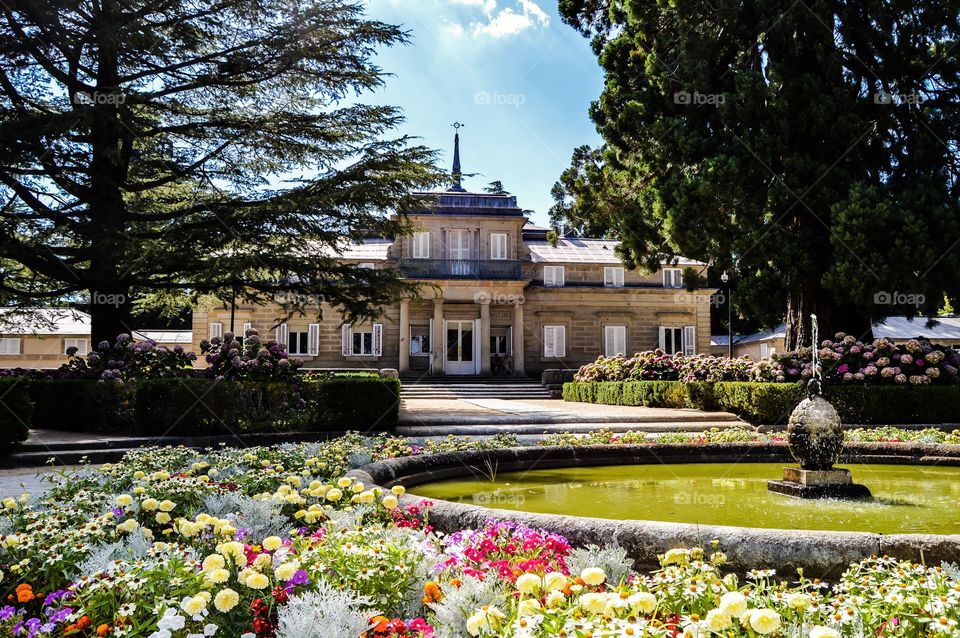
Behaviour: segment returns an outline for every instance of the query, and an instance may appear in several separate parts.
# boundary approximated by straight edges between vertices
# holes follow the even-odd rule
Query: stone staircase
[[[552,394],[536,379],[521,377],[461,377],[454,376],[446,377],[414,377],[401,375],[402,390],[401,398],[406,399],[550,399]]]

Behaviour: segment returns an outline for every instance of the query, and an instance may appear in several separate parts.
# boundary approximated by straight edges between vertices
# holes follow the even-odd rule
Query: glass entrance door
[[[475,374],[474,351],[474,321],[446,321],[446,356],[444,371],[448,374],[460,375],[469,374]]]

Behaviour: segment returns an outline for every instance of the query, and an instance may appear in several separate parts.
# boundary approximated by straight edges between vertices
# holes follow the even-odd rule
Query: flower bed
[[[748,573],[725,573],[723,547],[675,548],[661,556],[661,569],[637,574],[621,548],[571,548],[561,536],[491,519],[478,528],[442,535],[431,531],[428,510],[402,505],[402,489],[387,492],[342,476],[353,457],[381,458],[496,445],[449,439],[423,448],[398,438],[365,440],[352,436],[325,444],[197,452],[181,448],[156,448],[129,454],[122,463],[63,474],[45,496],[5,500],[0,518],[0,581],[10,593],[0,612],[0,634],[14,636],[197,638],[204,636],[303,638],[307,637],[380,638],[584,636],[810,636],[814,638],[873,635],[916,636],[955,632],[960,616],[960,572],[954,567],[921,566],[883,557],[856,563],[832,586],[759,566]]]

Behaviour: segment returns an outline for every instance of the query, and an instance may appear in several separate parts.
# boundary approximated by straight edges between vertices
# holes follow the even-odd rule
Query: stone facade
[[[628,353],[660,347],[689,354],[709,351],[711,289],[690,293],[680,286],[681,270],[691,268],[705,278],[707,265],[683,259],[650,274],[625,270],[615,253],[616,241],[564,238],[552,245],[546,241],[546,230],[529,225],[513,195],[469,193],[455,189],[442,193],[424,193],[425,209],[406,213],[419,232],[393,241],[375,239],[347,247],[343,260],[373,268],[399,268],[407,278],[422,283],[420,298],[399,302],[374,323],[344,328],[338,309],[323,305],[304,317],[277,324],[283,313],[279,306],[237,306],[232,329],[241,333],[245,327],[256,327],[264,337],[281,339],[306,368],[398,368],[401,373],[483,375],[496,373],[537,374],[544,369],[578,367],[614,349]],[[195,310],[193,317],[193,348],[199,352],[199,341],[230,330],[230,307]]]

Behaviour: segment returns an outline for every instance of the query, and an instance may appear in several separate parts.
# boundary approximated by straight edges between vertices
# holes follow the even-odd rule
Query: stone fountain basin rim
[[[745,570],[756,567],[775,566],[781,574],[802,566],[808,575],[827,576],[837,575],[846,565],[866,557],[888,555],[929,564],[960,561],[960,535],[903,534],[740,527],[641,520],[622,520],[505,510],[431,498],[430,523],[442,532],[481,527],[488,518],[511,520],[564,535],[575,546],[616,543],[624,547],[640,568],[655,568],[658,564],[657,555],[675,547],[708,546],[713,539],[719,540],[731,568]],[[787,465],[795,464],[785,443],[763,443],[573,446],[502,448],[402,457],[373,463],[348,473],[369,487],[403,485],[408,488],[450,478],[472,476],[471,465],[484,471],[493,466],[499,472],[566,467],[663,463],[781,462]],[[960,446],[913,443],[847,443],[839,463],[960,466]],[[426,499],[409,492],[401,498],[401,505],[422,504]]]

